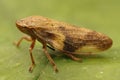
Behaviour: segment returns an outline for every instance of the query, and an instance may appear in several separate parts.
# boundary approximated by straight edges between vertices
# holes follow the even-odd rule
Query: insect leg
[[[58,71],[57,67],[55,63],[51,57],[47,50],[47,46],[45,42],[43,45],[43,50],[46,56],[50,62],[53,67],[56,73],[57,71],[58,73]]]
[[[35,66],[35,62],[32,54],[32,51],[34,47],[36,39],[32,39],[32,38],[28,36],[24,36],[16,43],[15,44],[18,48],[19,46],[22,41],[22,40],[26,39],[24,40],[31,41],[32,42],[29,48],[30,55],[32,63],[32,64],[29,69],[29,70],[31,73],[34,66]]]
[[[70,53],[66,52],[63,53],[72,59],[76,61],[82,61],[82,59],[77,57]]]
[[[21,37],[19,41],[14,43],[18,48],[19,46],[22,41],[23,39],[24,41],[24,39],[28,41],[32,41],[32,38],[28,36],[23,36],[22,39]]]
[[[36,39],[32,39],[32,42],[29,48],[30,55],[32,64],[29,69],[29,70],[31,73],[35,65],[35,63],[32,53],[32,51],[34,47]]]

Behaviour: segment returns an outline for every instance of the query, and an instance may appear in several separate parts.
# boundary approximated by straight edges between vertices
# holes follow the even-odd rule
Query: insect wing
[[[53,31],[52,32],[48,30],[45,30],[44,28],[44,30],[40,28],[35,28],[37,29],[33,29],[33,31],[37,37],[40,42],[40,40],[41,38],[43,42],[44,41],[51,46],[56,49],[62,50],[64,45],[64,43],[63,43],[65,38],[64,35],[61,34]]]

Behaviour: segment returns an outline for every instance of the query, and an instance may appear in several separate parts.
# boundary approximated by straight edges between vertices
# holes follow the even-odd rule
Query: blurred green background
[[[120,36],[119,38],[120,30],[120,0],[0,0],[0,80],[119,80],[120,72]],[[15,26],[15,21],[17,20],[32,15],[39,15],[62,21],[73,24],[86,27],[87,28],[95,30],[103,33],[106,34],[112,38],[114,43],[111,49],[108,50],[104,52],[100,52],[99,54],[92,56],[80,56],[84,59],[82,63],[76,62],[70,59],[65,56],[57,55],[62,53],[60,52],[56,52],[49,50],[49,53],[53,53],[52,56],[59,69],[59,73],[55,73],[41,49],[41,45],[38,41],[34,50],[33,49],[33,54],[36,62],[36,66],[33,72],[34,73],[30,73],[29,74],[28,69],[31,63],[28,50],[30,43],[26,41],[23,41],[20,47],[21,48],[16,48],[12,43],[17,40],[23,35]]]

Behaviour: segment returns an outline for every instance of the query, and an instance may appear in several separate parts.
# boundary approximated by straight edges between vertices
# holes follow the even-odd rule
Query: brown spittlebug
[[[35,65],[35,62],[33,57],[32,55],[32,51],[34,47],[36,40],[40,42],[41,43],[43,47],[42,46],[43,51],[51,64],[52,64],[53,68],[57,73],[58,71],[57,67],[47,50],[47,47],[51,48],[50,49],[62,51],[60,52],[63,53],[72,59],[78,61],[82,59],[74,56],[76,55],[74,54],[85,54],[94,53],[106,50],[112,46],[112,40],[107,36],[103,34],[89,29],[83,28],[73,25],[58,21],[44,17],[40,16],[31,16],[29,17],[16,21],[16,25],[19,30],[24,33],[28,35],[28,37],[22,37],[16,44],[16,46],[19,46],[22,40],[24,39],[28,41],[31,41],[31,44],[29,50],[31,58],[32,64],[29,69],[29,71],[33,71],[32,70]]]

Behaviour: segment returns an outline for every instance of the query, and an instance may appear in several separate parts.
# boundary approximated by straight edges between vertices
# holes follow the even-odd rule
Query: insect
[[[72,59],[78,61],[82,59],[77,57],[73,54],[85,54],[94,53],[106,50],[112,46],[112,39],[107,36],[101,33],[97,32],[96,31],[84,28],[73,25],[58,21],[44,17],[40,16],[31,16],[17,21],[16,20],[16,25],[19,30],[24,33],[28,35],[28,38],[27,36],[23,36],[16,44],[16,46],[19,46],[22,40],[24,39],[28,41],[31,41],[31,44],[29,48],[30,57],[31,57],[32,64],[29,69],[29,71],[32,71],[34,66],[35,66],[35,62],[33,57],[32,55],[32,51],[34,47],[36,40],[40,42],[41,43],[43,47],[42,46],[43,51],[56,72],[58,72],[58,69],[54,61],[51,57],[47,50],[47,47],[54,50],[58,50]]]

